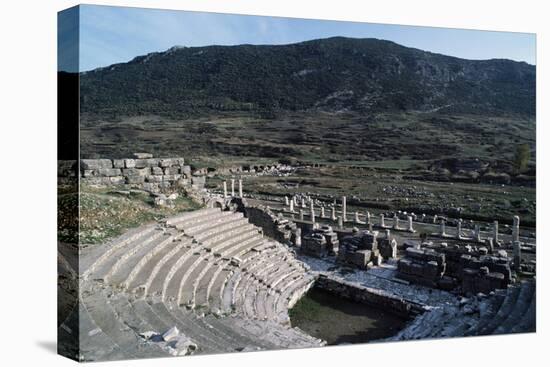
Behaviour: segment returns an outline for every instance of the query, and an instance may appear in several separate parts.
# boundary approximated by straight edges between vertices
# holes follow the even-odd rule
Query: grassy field
[[[61,229],[58,233],[60,240],[67,242],[76,243],[75,235],[78,231],[69,231],[65,229],[80,225],[80,244],[98,244],[123,233],[127,230],[165,217],[179,212],[198,209],[200,205],[188,198],[182,190],[174,203],[174,208],[154,206],[154,199],[147,193],[139,191],[118,191],[107,188],[93,188],[81,184],[80,201],[80,220],[78,224],[78,217],[67,218],[60,221],[69,221],[73,226],[57,226]],[[63,206],[72,206],[77,198],[76,194],[65,194],[59,196],[59,203]]]

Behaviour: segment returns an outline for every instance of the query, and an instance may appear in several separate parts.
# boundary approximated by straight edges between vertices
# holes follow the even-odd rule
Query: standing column
[[[366,218],[365,220],[366,224],[371,224],[371,219],[370,212],[368,211],[366,211]]]
[[[479,224],[475,224],[474,229],[474,237],[475,241],[480,242],[481,242],[480,226]],[[491,241],[492,243],[492,240]]]
[[[355,215],[355,223],[356,223],[360,224],[361,223],[359,219],[359,214],[356,210]]]
[[[493,232],[493,240],[494,244],[498,246],[499,242],[498,237],[498,221],[494,221]]]
[[[513,217],[512,239],[512,242],[519,242],[519,227],[520,219],[517,215]]]
[[[343,221],[342,216],[338,216],[338,227],[339,229],[343,229]]]
[[[303,209],[300,209],[299,212],[299,217],[302,222],[304,219],[304,213]]]
[[[289,201],[288,196],[285,196],[285,206],[289,206]]]
[[[223,183],[223,197],[226,198],[227,198],[227,183],[225,180]]]
[[[517,272],[521,271],[521,243],[518,241],[514,241],[516,242],[513,242],[514,265],[514,267]]]
[[[440,236],[444,237],[446,235],[445,232],[445,223],[444,219],[441,219],[440,222]]]
[[[336,214],[336,210],[334,205],[331,209],[331,220],[336,221],[337,219]]]
[[[290,212],[294,212],[294,200],[290,200]]]
[[[407,218],[408,222],[408,226],[407,231],[413,233],[416,231],[413,228],[413,217],[409,215]]]
[[[231,196],[234,197],[235,195],[235,180],[233,179],[231,179]]]
[[[314,223],[315,223],[315,212],[314,205],[313,201],[310,201],[310,214],[311,222]]]
[[[395,215],[394,213],[393,222],[393,229],[398,230],[399,228],[399,218],[396,213]]]
[[[239,179],[238,182],[239,197],[242,198],[243,198],[242,183],[242,179]]]
[[[321,212],[320,214],[321,218],[325,218],[325,210],[324,206],[321,206]]]
[[[342,218],[343,222],[346,222],[347,220],[347,209],[346,196],[342,196]]]
[[[379,224],[381,228],[384,228],[385,226],[384,218],[384,214],[380,214],[380,222]]]
[[[457,225],[456,238],[459,239],[461,238],[462,224],[462,219],[459,219],[457,223]]]

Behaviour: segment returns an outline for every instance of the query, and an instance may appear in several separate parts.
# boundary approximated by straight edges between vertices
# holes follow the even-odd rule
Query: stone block
[[[176,165],[176,163],[175,159],[167,158],[163,159],[160,159],[159,162],[159,166],[163,168],[172,167],[172,166]]]
[[[180,173],[180,168],[178,167],[168,167],[164,168],[164,174],[167,175],[175,175]]]
[[[159,183],[163,181],[163,176],[161,175],[148,175],[150,176],[145,176],[145,181],[151,183]]]
[[[159,159],[154,159],[150,158],[152,159],[136,159],[135,162],[135,167],[137,168],[156,167],[159,165]]]
[[[133,159],[125,159],[124,162],[124,168],[135,168],[135,160]]]
[[[113,161],[113,167],[116,168],[125,168],[125,163],[123,159],[116,159],[114,160]]]
[[[136,168],[131,168],[127,169],[123,169],[122,171],[123,175],[128,176],[147,176],[151,174],[151,169],[149,168],[140,168],[142,169]]]
[[[187,178],[190,178],[191,174],[191,167],[189,165],[185,165],[181,167],[181,173],[185,174]]]
[[[126,181],[125,177],[121,176],[116,176],[112,177],[109,177],[110,181],[111,184],[116,185],[121,185],[126,183]]]
[[[121,169],[117,168],[101,168],[97,170],[97,171],[98,176],[107,177],[121,176]]]
[[[91,177],[95,175],[95,171],[93,170],[83,170],[82,177]]]
[[[95,170],[103,168],[113,168],[113,164],[111,160],[109,159],[84,159],[80,161],[80,165],[81,169],[86,170]]]
[[[145,179],[145,176],[142,176],[138,175],[136,176],[126,176],[126,183],[131,184],[140,184],[144,183]]]
[[[163,175],[164,173],[162,168],[160,167],[151,167],[152,174],[155,175]]]

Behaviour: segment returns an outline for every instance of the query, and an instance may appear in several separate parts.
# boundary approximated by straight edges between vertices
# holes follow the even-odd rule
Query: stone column
[[[302,208],[306,208],[306,204],[304,198],[305,197],[301,197],[301,206]]]
[[[356,210],[355,215],[355,223],[356,223],[360,224],[361,223],[359,219],[359,214]]]
[[[334,205],[331,209],[331,220],[336,221],[337,219],[336,214],[336,210]]]
[[[385,226],[384,219],[384,214],[380,214],[380,221],[379,226],[382,228],[386,227]]]
[[[445,223],[444,219],[441,219],[440,222],[440,236],[444,237],[446,235],[445,232]]]
[[[310,214],[311,222],[314,223],[315,223],[315,212],[314,205],[313,201],[310,201]]]
[[[339,229],[343,229],[343,221],[342,216],[338,216],[338,227]]]
[[[408,226],[407,231],[413,233],[416,231],[413,228],[413,220],[412,216],[408,216],[407,218],[408,222]]]
[[[394,213],[393,222],[393,229],[398,230],[399,228],[399,218],[396,213],[395,215]]]
[[[366,211],[366,224],[371,224],[371,219],[370,212],[368,211]]]
[[[288,196],[285,196],[285,206],[289,206],[289,201]]]
[[[474,240],[478,242],[481,242],[481,237],[480,228],[479,224],[475,224],[474,229]]]
[[[297,206],[298,204],[297,197],[294,195],[292,199],[294,203],[294,206]]]
[[[390,239],[391,231],[388,229],[386,229],[385,233],[386,239],[390,240],[388,239]]]
[[[438,219],[438,216],[436,215],[434,215],[433,219],[433,223],[436,224]]]
[[[295,246],[297,247],[301,247],[301,229],[298,227],[295,232]]]
[[[235,195],[235,180],[233,179],[231,179],[231,196],[234,197]]]
[[[521,270],[521,243],[518,241],[514,241],[516,242],[513,242],[514,265],[515,270],[518,272]]]
[[[239,179],[238,182],[239,197],[242,198],[243,198],[242,182],[242,179]]]
[[[347,201],[346,196],[342,196],[342,218],[343,222],[346,222],[347,220]]]
[[[493,238],[494,244],[498,246],[499,242],[498,237],[498,221],[494,221],[493,230]]]
[[[457,223],[456,238],[459,239],[461,238],[462,224],[462,219],[459,219]]]
[[[488,238],[485,240],[485,244],[489,252],[490,253],[494,253],[494,246],[492,238]]]
[[[302,222],[304,219],[304,213],[303,209],[300,209],[299,212],[299,218]]]
[[[512,239],[512,243],[521,241],[520,240],[519,237],[519,227],[520,219],[517,215],[513,217]]]
[[[320,211],[321,212],[320,215],[321,218],[325,218],[325,210],[324,206],[321,206]]]
[[[290,200],[290,212],[294,212],[294,200]]]
[[[225,180],[223,183],[223,197],[226,198],[227,198],[227,183]]]

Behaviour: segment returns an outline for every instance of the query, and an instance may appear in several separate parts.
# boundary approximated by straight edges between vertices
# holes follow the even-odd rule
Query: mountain
[[[522,62],[498,59],[478,61],[457,58],[406,47],[384,40],[335,37],[285,45],[248,45],[192,47],[174,47],[166,51],[136,57],[132,61],[81,73],[81,112],[90,114],[133,115],[145,114],[200,115],[220,111],[261,111],[273,114],[280,110],[370,113],[384,111],[438,111],[454,113],[484,113],[534,116],[535,112],[535,66]]]

